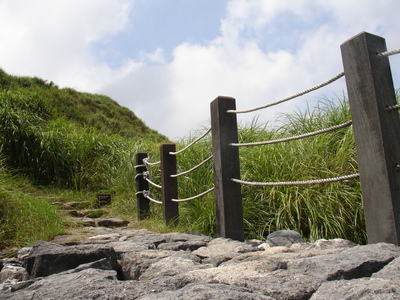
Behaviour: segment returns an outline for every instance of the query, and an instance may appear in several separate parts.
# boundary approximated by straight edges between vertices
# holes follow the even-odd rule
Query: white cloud
[[[122,0],[117,1],[107,0],[62,0],[58,1],[48,0],[27,1],[19,0],[2,0],[0,4],[0,45],[0,57],[7,58],[1,60],[1,66],[10,73],[44,77],[56,82],[61,85],[66,85],[85,90],[91,90],[98,88],[112,77],[124,75],[128,71],[135,70],[135,63],[129,62],[119,70],[112,70],[106,63],[99,61],[91,50],[93,43],[113,35],[125,27],[128,20],[128,16],[131,6],[130,2]]]
[[[207,122],[209,118],[209,103],[220,94],[237,98],[237,108],[250,108],[288,96],[326,80],[342,71],[340,44],[361,31],[367,31],[386,37],[389,49],[399,47],[398,34],[400,30],[397,13],[400,7],[400,2],[393,0],[383,0],[379,2],[371,0],[328,0],[319,2],[303,0],[232,0],[228,2],[225,18],[221,19],[219,35],[208,41],[183,42],[175,46],[170,62],[164,57],[170,57],[161,44],[151,53],[143,52],[128,55],[114,67],[101,52],[106,50],[100,46],[110,43],[111,39],[130,26],[130,13],[135,9],[134,1],[124,0],[36,0],[0,0],[0,66],[10,73],[37,76],[51,80],[62,86],[66,85],[86,91],[105,93],[131,109],[151,127],[172,138],[181,137]],[[274,112],[292,109],[305,100],[298,100],[260,112],[267,119],[274,119]],[[312,98],[333,92],[340,93],[345,88],[344,79],[306,98]],[[399,66],[399,57],[393,58],[394,66]],[[136,62],[131,57],[140,57]],[[253,114],[244,118],[253,118]],[[400,73],[392,68],[396,74]]]

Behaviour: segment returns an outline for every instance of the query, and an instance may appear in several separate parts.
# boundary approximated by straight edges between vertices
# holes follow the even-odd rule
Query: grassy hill
[[[108,207],[110,214],[132,220],[139,226],[158,231],[167,230],[197,232],[215,236],[216,223],[214,195],[210,193],[198,199],[179,203],[179,228],[170,228],[163,223],[161,205],[151,203],[151,219],[141,222],[136,221],[135,180],[135,153],[147,152],[151,161],[158,161],[160,145],[168,139],[148,128],[131,112],[105,96],[82,93],[69,89],[62,89],[38,78],[19,77],[11,76],[0,70],[0,249],[28,245],[39,239],[47,239],[64,231],[69,225],[62,222],[61,216],[54,205],[53,201],[95,201],[96,193],[112,193],[113,203]],[[365,244],[366,235],[359,179],[328,184],[262,187],[242,186],[243,209],[246,238],[261,238],[274,230],[292,229],[301,233],[306,240],[311,241],[322,238],[342,238]],[[358,173],[358,168],[352,128],[348,127],[336,131],[300,140],[258,147],[248,147],[240,149],[241,180],[257,182],[294,181],[334,177]],[[271,127],[254,121],[239,128],[239,142],[264,141],[302,134],[344,123],[351,118],[347,102],[344,96],[336,99],[321,99],[315,107],[280,116],[281,127]],[[209,162],[191,173],[180,177],[178,181],[178,198],[183,199],[202,193],[213,186],[213,165]],[[207,137],[177,156],[178,173],[188,170],[211,156],[211,136]],[[177,142],[177,149],[181,149],[204,132],[193,132],[191,137]],[[158,165],[149,167],[154,182],[160,184],[160,169]],[[160,200],[160,191],[150,186],[152,198]]]
[[[48,199],[65,198],[64,200],[88,199],[93,200],[96,193],[107,192],[121,197],[124,202],[134,195],[134,157],[137,152],[149,151],[163,142],[168,142],[167,138],[146,126],[133,112],[106,96],[79,92],[69,88],[59,88],[52,82],[48,82],[36,77],[21,77],[9,75],[0,68],[0,248],[12,245],[22,245],[38,239],[48,237],[63,230],[59,215]],[[36,221],[49,227],[37,226]]]

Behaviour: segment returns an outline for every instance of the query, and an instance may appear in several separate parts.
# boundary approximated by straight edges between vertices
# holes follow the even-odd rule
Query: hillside
[[[121,158],[119,154],[117,158],[113,153],[122,149],[126,149],[127,143],[159,143],[167,141],[166,137],[147,127],[133,112],[106,96],[79,92],[69,88],[59,88],[52,82],[48,82],[36,77],[20,77],[9,75],[0,69],[0,153],[5,159],[6,165],[11,168],[30,176],[36,183],[45,184],[53,184],[72,187],[78,189],[91,187],[99,185],[93,181],[99,181],[103,178],[88,178],[88,173],[94,175],[105,171],[110,165],[105,159],[113,160]]]
[[[36,113],[46,121],[53,121],[60,119],[77,124],[82,127],[91,128],[95,128],[109,134],[117,134],[127,138],[142,138],[157,141],[164,141],[168,139],[146,126],[134,113],[127,108],[120,106],[117,102],[106,96],[102,95],[79,92],[70,88],[60,88],[52,82],[48,82],[37,77],[22,77],[9,75],[0,68],[0,85],[1,95],[0,102],[2,106],[9,100],[22,97],[29,101],[29,109],[36,109]],[[14,109],[23,109],[16,106],[22,104],[14,102]]]
[[[133,218],[135,179],[135,154],[157,148],[168,139],[145,125],[133,112],[106,96],[79,92],[69,88],[60,88],[52,82],[48,82],[36,77],[21,77],[9,75],[0,68],[0,249],[29,244],[37,240],[50,238],[63,232],[70,224],[63,223],[63,214],[58,211],[56,202],[89,201],[96,205],[96,193],[111,193],[113,197],[113,205],[108,209],[114,214],[129,212],[128,218]]]

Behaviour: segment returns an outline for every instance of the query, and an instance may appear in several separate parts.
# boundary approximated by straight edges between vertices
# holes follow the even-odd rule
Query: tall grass
[[[246,238],[261,238],[273,231],[281,229],[291,229],[299,231],[305,238],[312,241],[321,238],[343,238],[364,244],[366,238],[359,180],[352,180],[337,183],[310,185],[262,187],[242,186],[242,194]],[[357,164],[352,129],[348,127],[343,129],[309,138],[285,143],[262,146],[240,148],[241,178],[247,181],[265,182],[296,181],[334,177],[357,173]],[[270,128],[265,124],[259,124],[256,118],[249,124],[240,125],[239,133],[239,142],[270,140],[314,131],[343,123],[351,119],[345,99],[322,99],[316,107],[280,116],[280,127]],[[204,197],[180,204],[180,219],[183,227],[209,234],[215,234],[215,213],[213,193]],[[212,163],[210,163],[192,173],[179,178],[179,198],[185,198],[199,194],[213,185]],[[211,142],[209,137],[178,156],[178,169],[183,170],[189,169],[211,155]],[[178,142],[178,147],[182,149],[191,139]]]
[[[41,233],[48,237],[61,228],[57,213],[49,201],[37,195],[68,193],[67,198],[93,198],[98,193],[111,193],[113,197],[111,212],[134,221],[136,216],[135,177],[135,155],[139,152],[148,152],[151,161],[159,161],[159,145],[167,140],[144,126],[136,117],[107,97],[76,92],[71,89],[60,89],[52,83],[36,78],[17,78],[6,74],[0,69],[0,141],[0,155],[7,168],[2,167],[0,182],[0,206],[1,224],[0,247],[9,244],[12,236],[16,237],[19,244],[26,243],[30,238],[39,240]],[[358,243],[365,243],[366,237],[359,180],[351,180],[336,183],[312,185],[263,187],[242,186],[243,207],[246,238],[261,238],[273,231],[281,229],[295,229],[310,241],[322,238],[345,238]],[[332,132],[305,139],[272,145],[240,148],[241,180],[261,182],[294,181],[334,177],[357,173],[357,164],[352,129],[348,127]],[[309,132],[347,122],[350,118],[346,98],[323,99],[314,107],[281,116],[277,127],[259,123],[256,118],[253,122],[239,126],[239,142],[251,142],[275,139]],[[214,193],[195,200],[180,203],[180,230],[215,235],[216,223]],[[193,172],[178,178],[179,199],[191,197],[207,190],[213,186],[213,167],[211,161]],[[212,155],[210,134],[186,151],[177,155],[178,173],[190,169]],[[137,224],[161,230],[172,230],[162,225],[160,205],[151,203],[152,219]],[[205,129],[177,142],[177,149],[181,149],[203,133]],[[27,176],[23,184],[28,188],[13,189],[22,182],[9,175],[11,170]],[[33,233],[36,222],[54,224],[45,231]],[[160,183],[159,165],[150,167],[153,182]],[[150,187],[155,199],[161,200],[160,190]],[[25,219],[34,221],[21,227],[15,222]]]
[[[33,190],[28,181],[16,175],[10,175],[10,172],[5,168],[4,160],[0,155],[0,249],[4,248],[24,246],[31,244],[38,240],[46,240],[64,231],[64,227],[60,215],[56,208],[44,198],[39,197],[32,194]]]

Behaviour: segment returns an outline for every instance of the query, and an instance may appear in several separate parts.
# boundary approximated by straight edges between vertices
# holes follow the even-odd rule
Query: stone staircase
[[[96,208],[92,208],[92,203],[89,201],[81,201],[77,202],[60,202],[56,203],[60,208],[66,215],[65,220],[70,223],[78,225],[82,225],[88,227],[123,227],[128,225],[129,221],[124,220],[120,218],[114,217],[109,216],[110,213],[108,209],[104,207]]]

